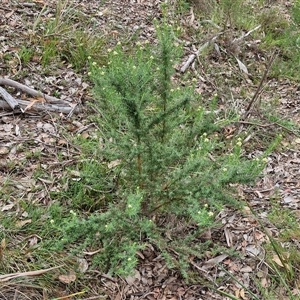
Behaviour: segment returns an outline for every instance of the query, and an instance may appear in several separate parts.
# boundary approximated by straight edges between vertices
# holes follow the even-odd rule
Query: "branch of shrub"
[[[254,94],[247,107],[244,116],[242,117],[242,121],[245,121],[248,117],[252,109],[254,104],[257,100],[262,90],[263,86],[263,84],[267,78],[267,76],[269,72],[273,62],[276,56],[276,52],[274,52],[269,59],[268,64],[267,62],[266,68],[258,86],[255,93]]]

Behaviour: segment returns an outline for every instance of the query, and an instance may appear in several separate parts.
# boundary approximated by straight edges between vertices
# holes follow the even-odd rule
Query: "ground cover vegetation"
[[[51,144],[53,136],[60,135],[54,156],[58,169],[51,171],[44,160],[44,148],[38,148],[32,138],[14,149],[21,159],[7,161],[2,181],[0,219],[0,279],[5,299],[16,289],[27,288],[33,299],[118,299],[142,299],[147,292],[135,295],[133,286],[144,276],[144,284],[157,299],[193,299],[200,289],[208,298],[225,299],[298,299],[299,259],[297,241],[299,237],[298,215],[284,204],[297,203],[291,187],[283,195],[275,189],[257,190],[257,184],[265,181],[270,173],[283,172],[280,167],[272,169],[273,162],[281,159],[283,151],[292,151],[293,158],[287,162],[293,166],[298,163],[295,153],[299,134],[298,119],[285,117],[286,111],[278,108],[281,102],[272,89],[272,83],[287,80],[290,86],[298,82],[300,1],[295,1],[284,7],[261,1],[232,1],[178,0],[157,4],[158,16],[151,23],[151,39],[140,38],[138,31],[129,35],[122,26],[122,35],[107,27],[113,34],[105,35],[98,27],[100,18],[113,8],[108,1],[97,3],[98,10],[85,12],[76,2],[61,0],[52,7],[45,3],[28,25],[28,39],[18,49],[17,56],[24,69],[16,73],[12,56],[9,52],[2,55],[7,71],[17,79],[28,76],[26,67],[37,61],[45,76],[69,66],[88,83],[88,101],[84,102],[85,111],[73,121],[51,117],[56,127],[50,138],[43,136],[45,143]],[[149,265],[154,252],[159,253],[156,259],[163,264],[157,274],[165,280],[175,278],[184,284],[184,295],[178,288],[168,294],[160,293],[151,285],[145,271],[139,271],[147,257]],[[225,226],[223,221],[228,214],[233,221],[238,214],[243,225],[257,226],[255,238],[262,241],[258,246],[246,239],[238,245],[228,231],[230,220]],[[77,118],[93,128],[88,134],[70,134],[65,125],[75,126]],[[5,283],[18,273],[41,270],[34,279],[16,281],[11,285]],[[275,190],[263,204],[247,199],[246,189],[257,192],[259,200],[263,193]],[[30,179],[15,186],[15,176],[29,172]],[[119,289],[118,278],[131,288],[129,295]],[[208,272],[213,268],[220,275],[213,277]],[[52,91],[59,97],[63,87]],[[103,287],[98,285],[100,276],[104,276]],[[191,46],[196,54],[192,58],[188,50]],[[45,17],[52,8],[54,13],[51,18]],[[259,269],[257,276],[251,273],[254,267]],[[263,248],[265,254],[262,258],[259,247]],[[43,185],[31,184],[40,180]],[[124,7],[118,2],[115,7]]]

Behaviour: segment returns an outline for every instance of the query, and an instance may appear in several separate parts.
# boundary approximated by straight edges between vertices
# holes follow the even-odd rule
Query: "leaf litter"
[[[21,228],[30,222],[20,204],[14,200],[20,197],[46,206],[51,201],[48,191],[62,189],[58,182],[63,175],[61,169],[66,165],[75,161],[80,153],[64,136],[64,131],[74,135],[81,129],[93,130],[82,111],[72,121],[60,114],[31,112],[25,117],[1,112],[0,137],[0,178],[2,186],[14,187],[15,191],[11,199],[0,199],[0,212],[18,216],[16,226]],[[51,18],[55,13],[56,1],[35,1],[31,2],[2,0],[0,15],[4,16],[0,21],[0,57],[8,57],[7,60],[0,59],[0,76],[15,79],[29,87],[35,88],[50,96],[58,92],[61,99],[75,103],[84,103],[91,100],[89,93],[89,83],[85,82],[83,73],[77,72],[68,64],[50,64],[50,74],[46,76],[39,58],[34,56],[26,66],[18,58],[18,52],[28,41],[36,28],[30,27],[41,14],[43,18]],[[224,209],[216,219],[221,225],[205,233],[202,237],[227,248],[232,248],[239,252],[239,256],[231,257],[226,254],[204,255],[202,259],[190,258],[190,269],[204,278],[212,285],[241,299],[250,299],[243,287],[254,289],[253,278],[259,278],[262,287],[270,286],[269,267],[265,261],[265,252],[262,245],[270,240],[246,206],[245,211],[241,212]],[[168,268],[163,257],[150,243],[139,255],[139,263],[133,274],[124,279],[111,277],[92,268],[89,261],[89,255],[78,260],[79,269],[88,282],[90,293],[86,298],[99,296],[105,299],[147,299],[151,300],[182,299],[227,299],[200,283],[186,283],[177,271]],[[300,168],[299,151],[299,137],[295,138],[292,134],[285,141],[285,150],[271,155],[263,177],[257,181],[256,186],[245,186],[240,189],[240,197],[246,200],[262,221],[270,236],[277,237],[279,230],[275,224],[271,224],[267,219],[271,199],[276,198],[281,206],[296,212],[297,219],[300,219],[299,196],[299,172]],[[98,1],[73,1],[77,10],[83,14],[93,16],[96,25],[103,31],[103,35],[110,36],[109,42],[113,45],[125,35],[129,43],[137,36],[142,40],[154,41],[153,17],[160,18],[161,14],[159,7],[160,1],[139,0],[135,1],[116,1],[110,0],[101,6]],[[224,39],[213,38],[215,49],[210,58],[215,73],[222,75],[225,81],[239,71],[249,76],[252,71],[248,66],[247,59],[256,58],[258,65],[266,57],[256,48],[259,41],[243,36],[232,37],[230,41],[239,40],[238,47]],[[29,280],[11,285],[2,283],[18,277],[38,276],[60,267],[45,265],[45,269],[32,271],[28,265],[16,259],[16,263],[10,267],[15,272],[0,275],[1,298],[6,299],[48,299],[46,287],[37,287]],[[279,98],[279,111],[283,117],[292,119],[299,125],[299,89],[288,80],[271,80],[267,83],[271,90],[262,90],[261,97],[267,102],[275,97]],[[243,110],[243,99],[239,95],[241,89],[238,85],[230,89],[231,97],[215,85],[211,74],[204,69],[197,74],[199,79],[196,88],[203,96],[211,96],[217,92],[223,106],[232,102]],[[70,283],[79,280],[72,269],[61,273],[56,271],[53,276],[57,279],[57,290],[50,292],[51,296],[68,298]],[[191,36],[185,36],[185,55],[181,67],[194,69],[198,53]],[[181,25],[195,28],[199,25],[192,10],[189,15],[182,15]],[[33,172],[40,166],[46,170],[51,170],[49,178],[33,178]],[[236,65],[223,58],[220,46],[235,55]],[[7,244],[2,238],[0,250],[0,272],[2,255],[13,245]],[[14,243],[23,243],[28,237],[23,233],[15,237]],[[40,239],[36,238],[26,246],[29,254],[32,246],[38,245]],[[27,151],[40,154],[39,158],[28,160]],[[65,164],[58,161],[58,149],[66,149],[62,153]],[[283,266],[278,256],[274,255],[272,260],[279,266]],[[12,95],[22,98],[29,97],[16,90]],[[237,279],[243,286],[231,280],[224,269]],[[238,55],[247,41],[247,46],[242,58]],[[120,161],[115,161],[110,167],[116,166]],[[5,229],[0,223],[0,231]],[[251,76],[245,80],[251,82]],[[217,281],[222,283],[217,287]],[[79,291],[74,287],[74,293]],[[27,106],[28,113],[31,107]]]

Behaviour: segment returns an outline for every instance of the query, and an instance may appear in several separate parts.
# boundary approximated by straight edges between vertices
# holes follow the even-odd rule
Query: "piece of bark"
[[[19,104],[16,99],[11,96],[6,90],[1,87],[0,88],[0,93],[2,97],[8,104],[11,108],[13,110],[18,109],[16,108],[20,108],[19,105]]]
[[[44,98],[46,102],[51,103],[55,103],[53,104],[59,103],[63,103],[68,104],[68,102],[48,95],[41,92],[28,87],[28,86],[22,84],[13,80],[5,78],[0,77],[0,85],[7,85],[18,89],[34,97],[40,97]]]

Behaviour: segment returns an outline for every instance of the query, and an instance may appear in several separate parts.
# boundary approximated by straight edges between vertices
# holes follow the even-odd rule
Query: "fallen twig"
[[[270,58],[267,64],[266,68],[258,86],[255,93],[254,94],[247,107],[244,115],[242,119],[242,121],[245,121],[248,117],[252,108],[253,105],[257,99],[262,89],[263,83],[266,79],[272,64],[275,58],[275,53],[273,53]]]
[[[261,127],[265,127],[276,126],[276,125],[298,137],[300,137],[300,135],[292,130],[283,125],[282,125],[277,122],[270,123],[266,124],[254,123],[255,122],[241,121],[237,121],[236,123],[248,125],[251,125]]]
[[[261,25],[259,25],[257,26],[251,30],[249,30],[246,34],[242,34],[239,38],[235,38],[232,42],[233,43],[238,43],[253,32],[261,27]]]
[[[0,282],[3,282],[8,281],[15,278],[27,276],[35,276],[40,275],[55,269],[61,268],[63,266],[56,266],[58,267],[47,268],[49,269],[44,269],[40,270],[32,271],[17,273],[13,273],[2,275],[0,275]]]
[[[196,52],[196,53],[191,54],[188,59],[181,68],[180,71],[182,73],[184,73],[190,65],[201,52],[205,50],[208,46],[216,40],[218,36],[219,36],[224,33],[222,32],[220,32],[208,41],[203,44]]]

